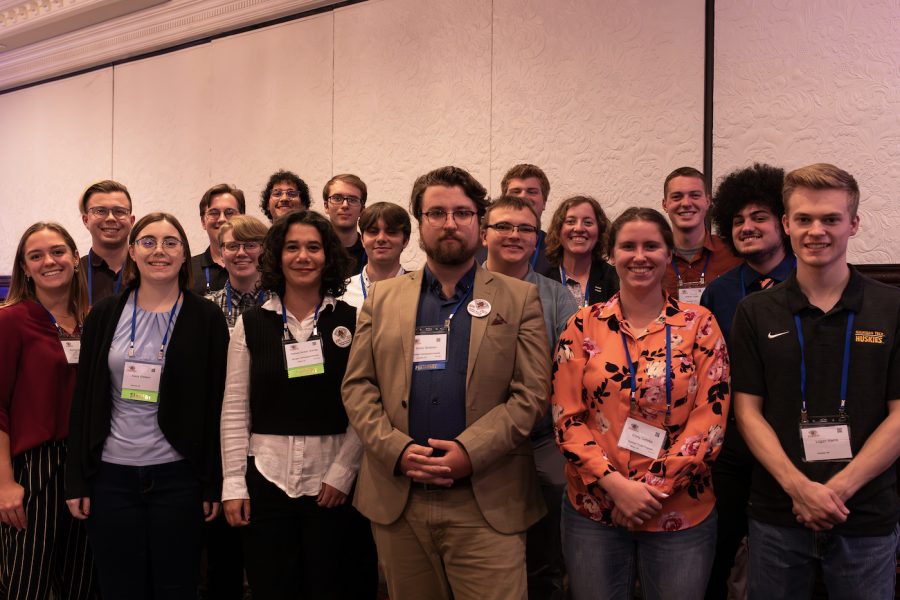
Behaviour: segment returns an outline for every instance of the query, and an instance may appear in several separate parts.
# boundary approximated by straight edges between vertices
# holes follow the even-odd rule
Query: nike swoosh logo
[[[789,333],[789,330],[777,333],[774,334],[770,332],[768,334],[768,339],[774,339],[781,336],[785,335]]]

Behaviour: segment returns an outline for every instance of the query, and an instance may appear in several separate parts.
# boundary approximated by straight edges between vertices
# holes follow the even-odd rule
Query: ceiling
[[[241,28],[339,3],[333,0],[0,0],[0,91],[6,90],[179,45]]]

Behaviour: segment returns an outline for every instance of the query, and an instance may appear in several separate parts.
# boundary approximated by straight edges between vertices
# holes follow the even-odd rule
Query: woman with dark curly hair
[[[228,523],[243,528],[247,574],[255,600],[279,598],[358,598],[367,596],[349,588],[363,578],[357,563],[347,559],[365,534],[372,544],[367,524],[346,501],[360,465],[362,446],[349,424],[339,393],[356,325],[355,309],[336,298],[344,293],[352,262],[329,222],[316,212],[292,212],[277,220],[265,238],[260,264],[262,286],[277,295],[262,305],[244,312],[236,322],[231,340],[221,426],[224,473],[223,499]],[[375,597],[374,584],[368,597]]]
[[[574,196],[563,200],[554,213],[546,240],[546,256],[552,267],[541,274],[561,281],[572,293],[579,307],[607,301],[619,290],[619,283],[615,270],[605,260],[605,236],[609,226],[609,221],[597,200],[589,196]]]

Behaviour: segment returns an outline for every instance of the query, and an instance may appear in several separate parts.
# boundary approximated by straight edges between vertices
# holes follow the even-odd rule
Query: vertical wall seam
[[[490,63],[489,72],[490,81],[489,86],[489,139],[488,176],[491,180],[487,186],[488,190],[492,189],[493,173],[493,144],[494,140],[493,135],[493,118],[494,112],[493,95],[494,73],[494,33],[495,11],[494,0],[491,0],[490,7],[490,40],[489,59]]]
[[[115,95],[116,73],[116,66],[111,66],[111,107],[110,112],[111,116],[110,123],[110,130],[111,134],[110,143],[111,148],[110,163],[110,178],[115,180],[116,178],[114,169],[115,165]]]
[[[703,138],[703,171],[706,176],[708,183],[712,188],[713,178],[713,114],[714,90],[715,36],[715,0],[705,0],[704,84]]]

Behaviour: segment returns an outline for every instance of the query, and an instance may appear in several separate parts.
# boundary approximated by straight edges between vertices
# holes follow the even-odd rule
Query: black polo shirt
[[[228,279],[228,274],[225,268],[213,261],[210,248],[208,247],[204,252],[191,258],[191,262],[193,277],[193,281],[192,290],[199,295],[204,296],[218,290],[223,289],[225,283]]]
[[[122,270],[115,272],[110,268],[104,259],[90,250],[86,256],[80,258],[80,268],[85,274],[85,279],[89,282],[88,293],[88,304],[93,305],[105,298],[118,294],[125,287],[121,280]]]
[[[887,400],[900,399],[900,358],[898,340],[900,332],[900,291],[862,276],[852,266],[850,279],[838,303],[827,314],[810,304],[798,285],[795,271],[782,285],[747,296],[738,306],[730,337],[733,390],[763,397],[763,416],[774,430],[782,447],[797,468],[813,481],[824,483],[843,468],[846,463],[821,462],[803,463],[799,426],[801,405],[800,378],[801,353],[793,315],[800,315],[805,345],[807,400],[810,417],[836,415],[839,406],[844,341],[849,311],[855,312],[850,354],[846,411],[849,417],[852,450],[855,457],[868,438],[887,416]],[[850,512],[847,522],[834,527],[834,533],[861,536],[887,535],[895,528],[900,514],[894,465],[860,489],[846,504]],[[792,512],[792,501],[776,481],[760,464],[754,465],[748,514],[759,521],[781,526],[801,527]]]

